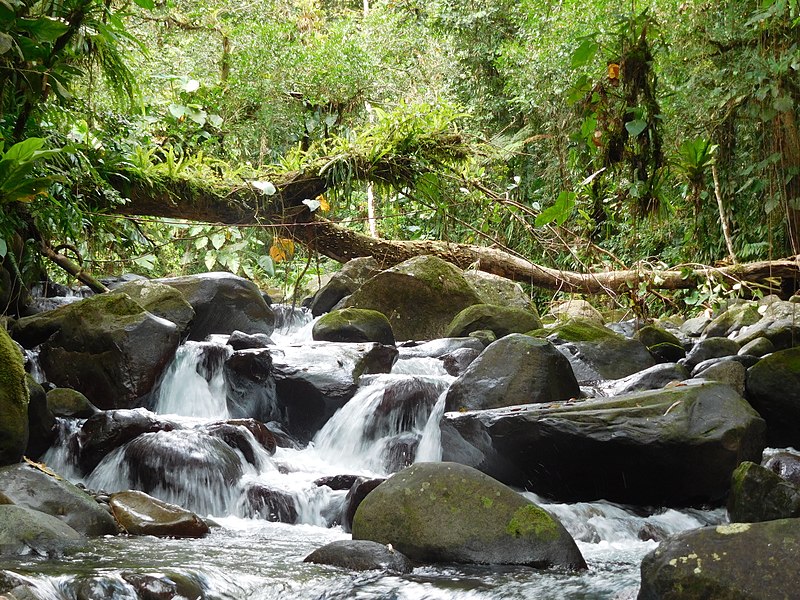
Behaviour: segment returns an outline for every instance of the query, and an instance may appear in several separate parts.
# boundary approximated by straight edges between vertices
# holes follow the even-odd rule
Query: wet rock
[[[354,516],[359,506],[363,501],[375,488],[386,480],[385,478],[374,478],[358,477],[348,492],[345,501],[344,511],[341,524],[344,532],[351,532]]]
[[[248,488],[245,494],[247,504],[246,509],[247,516],[261,518],[273,522],[279,522],[292,524],[296,523],[298,515],[293,496],[285,491],[275,489],[259,484],[254,484]]]
[[[759,522],[779,519],[800,517],[800,487],[785,480],[770,469],[748,461],[741,464],[733,473],[731,491],[728,501],[728,513],[731,522]]]
[[[536,335],[545,336],[567,357],[578,382],[596,381],[602,379],[619,379],[653,366],[655,361],[645,346],[637,340],[627,339],[605,327],[601,327],[585,321],[571,320],[557,326],[552,330],[539,330]]]
[[[28,410],[29,396],[22,354],[7,333],[4,328],[0,328],[0,416],[0,465],[16,463],[20,460],[27,446],[29,437]]]
[[[740,347],[738,343],[728,338],[714,337],[708,337],[696,344],[687,354],[682,363],[689,369],[692,369],[700,363],[706,360],[711,359],[729,356],[734,356],[738,354]]]
[[[462,338],[440,338],[421,343],[413,342],[409,342],[398,345],[399,359],[424,357],[431,358],[441,358],[456,351],[464,349],[470,349],[475,350],[480,353],[485,347],[481,341],[472,337],[466,337]]]
[[[501,276],[479,270],[467,269],[462,272],[464,277],[477,293],[482,303],[512,307],[524,310],[530,310],[534,308],[529,294],[525,292],[519,284]]]
[[[271,421],[265,424],[267,428],[272,435],[276,443],[276,447],[296,449],[302,449],[304,446],[298,439],[285,431],[279,422]]]
[[[332,274],[329,280],[320,287],[309,304],[313,316],[319,316],[331,310],[342,300],[354,292],[370,278],[381,271],[376,260],[371,257],[362,257],[349,260],[343,265],[341,270]]]
[[[229,273],[209,273],[156,280],[159,282],[176,288],[195,311],[195,316],[190,328],[189,340],[204,341],[210,334],[230,334],[237,330],[247,334],[261,334],[271,335],[274,329],[275,316],[259,289],[253,282]]]
[[[83,545],[85,540],[78,532],[56,517],[25,507],[13,505],[0,505],[0,557],[17,556],[32,554],[38,556],[51,558],[62,554],[66,551],[76,549]]]
[[[710,323],[712,319],[705,311],[693,318],[687,319],[680,327],[681,332],[688,337],[693,338],[700,337],[702,334],[706,326]]]
[[[160,282],[143,279],[138,279],[125,282],[114,288],[113,293],[122,293],[126,294],[146,310],[151,313],[175,324],[181,337],[187,332],[191,323],[195,316],[195,312],[191,305],[186,301],[180,291],[173,287]]]
[[[796,485],[800,486],[800,455],[786,451],[783,451],[774,453],[763,461],[763,465],[777,474],[782,478]]]
[[[316,342],[299,346],[288,346],[272,351],[273,370],[276,386],[278,405],[281,415],[280,421],[289,433],[303,440],[310,440],[329,418],[355,394],[360,377],[365,374],[389,372],[397,356],[397,351],[394,347],[373,343],[357,344],[353,343]]]
[[[160,500],[140,491],[124,491],[111,495],[110,504],[114,517],[120,525],[124,531],[132,535],[152,535],[158,537],[197,538],[205,536],[209,531],[209,527],[202,519],[192,512],[175,505]]]
[[[635,338],[644,344],[647,348],[656,358],[660,362],[668,362],[673,363],[684,357],[686,353],[680,340],[673,334],[662,328],[650,325],[641,328],[635,333]]]
[[[693,372],[693,376],[707,380],[721,382],[729,385],[741,395],[745,394],[746,371],[745,366],[738,362],[731,360],[722,360],[714,363],[697,372]]]
[[[691,384],[609,398],[463,413],[446,413],[441,421],[443,460],[457,460],[476,467],[508,484],[526,488],[539,494],[565,501],[587,501],[601,499],[638,505],[681,506],[721,502],[727,496],[732,471],[744,460],[759,460],[765,444],[765,424],[755,411],[729,386],[713,382],[696,382]]]
[[[156,415],[144,409],[105,411],[88,418],[81,428],[78,437],[79,454],[78,462],[84,473],[90,473],[105,456],[115,449],[142,434],[165,430],[169,431],[175,427],[172,423],[159,420]]]
[[[267,334],[247,334],[237,330],[232,333],[227,341],[227,345],[231,346],[235,350],[239,350],[255,348],[266,348],[275,344],[273,341]]]
[[[383,450],[385,471],[388,473],[394,473],[413,464],[421,436],[418,434],[407,432],[393,437],[387,441]]]
[[[129,408],[145,405],[158,378],[173,356],[179,341],[179,333],[175,325],[146,311],[125,294],[102,294],[64,306],[58,309],[18,320],[14,328],[14,335],[26,348],[41,344],[40,362],[48,380],[60,387],[75,389],[82,393],[96,406],[102,409]]]
[[[412,572],[413,568],[410,560],[398,551],[389,546],[375,542],[364,540],[339,540],[330,543],[314,551],[305,558],[304,562],[330,565],[356,571],[377,570],[404,574]]]
[[[764,419],[768,425],[767,440],[770,445],[775,447],[800,446],[800,347],[779,351],[763,358],[748,370],[746,386],[748,400]]]
[[[447,562],[527,565],[538,568],[556,567],[574,569],[586,569],[586,564],[573,539],[556,518],[504,485],[472,468],[454,463],[419,463],[394,475],[371,492],[358,507],[353,522],[353,539],[389,544],[413,560],[423,562]]]
[[[338,309],[322,316],[313,326],[312,333],[314,341],[347,342],[375,342],[390,346],[395,345],[395,340],[391,325],[384,314],[375,310],[371,310],[352,308]]]
[[[396,340],[440,338],[456,314],[468,306],[480,303],[480,298],[464,277],[460,269],[434,256],[418,256],[379,273],[372,277],[347,299],[344,307],[350,307],[377,310],[389,318]]]
[[[33,587],[29,585],[23,584],[10,590],[7,594],[0,597],[5,600],[40,600],[40,598]]]
[[[71,389],[58,387],[47,391],[47,405],[50,411],[58,417],[86,419],[98,413],[99,409],[92,404],[85,395],[78,391]]]
[[[140,573],[128,572],[122,572],[120,575],[124,581],[133,587],[141,600],[171,600],[178,595],[178,587],[176,583],[164,576],[157,576]]]
[[[613,381],[607,389],[607,395],[614,396],[640,391],[660,389],[670,384],[678,383],[689,378],[689,372],[683,365],[676,363],[660,363],[633,375]]]
[[[601,313],[586,300],[575,298],[559,302],[551,307],[549,312],[560,321],[568,321],[572,319],[576,319],[586,321],[599,326],[605,325],[605,320]]]
[[[132,591],[126,581],[118,577],[111,575],[91,575],[77,577],[72,585],[76,600],[93,600],[120,599],[131,599]]]
[[[673,598],[683,600],[719,599],[732,600],[783,600],[796,597],[800,584],[798,580],[797,557],[800,553],[800,519],[786,519],[754,524],[736,523],[698,529],[669,538],[644,558],[641,569],[642,579],[639,600],[663,600]]]
[[[410,377],[403,377],[396,380],[389,381],[384,388],[379,401],[365,426],[365,436],[370,439],[377,439],[398,431],[409,431],[413,429],[423,429],[430,413],[439,396],[444,389],[444,385],[439,381]]]
[[[550,342],[522,334],[511,334],[491,344],[480,355],[450,387],[446,397],[446,410],[472,410],[503,407],[511,405],[557,401],[576,397],[581,393],[568,361]]]
[[[348,475],[327,476],[319,478],[313,482],[318,486],[325,486],[329,487],[333,490],[349,490],[360,476],[354,475]]]
[[[202,426],[202,430],[212,437],[219,438],[232,449],[240,451],[248,463],[255,466],[259,466],[258,452],[255,445],[261,446],[247,427],[241,426],[233,422],[217,422],[206,424]],[[273,452],[274,454],[275,442],[274,437],[264,428],[267,444],[271,438]]]
[[[541,322],[533,309],[521,309],[513,307],[484,304],[475,304],[464,309],[456,315],[449,325],[444,337],[465,337],[474,331],[489,330],[493,332],[498,339],[511,333],[522,333],[541,328]]]
[[[28,421],[29,437],[25,455],[33,460],[37,459],[46,452],[56,438],[56,422],[55,417],[48,407],[47,398],[44,388],[27,373],[25,378],[30,400],[28,406]]]
[[[235,351],[225,362],[223,369],[226,385],[226,400],[229,413],[233,418],[253,418],[263,422],[282,419],[283,415],[279,407],[275,380],[273,376],[273,366],[271,350],[265,349],[248,349]]]
[[[220,514],[220,510],[226,510],[230,502],[231,486],[241,478],[243,471],[242,461],[237,453],[223,441],[200,431],[186,429],[142,434],[127,444],[124,449],[123,458],[133,487],[160,497],[202,514]]]
[[[741,365],[746,369],[748,369],[756,364],[760,360],[757,356],[737,354],[707,359],[697,364],[691,371],[692,377],[697,376],[710,367],[717,364],[729,362],[735,362]]]
[[[759,337],[741,346],[738,355],[747,355],[759,357],[762,357],[775,351],[774,345],[767,338]]]
[[[77,532],[89,536],[116,534],[117,529],[113,519],[92,497],[69,482],[52,473],[25,463],[0,468],[0,489],[7,498],[17,505],[42,512],[58,518]]]
[[[456,377],[462,374],[471,363],[480,355],[481,351],[471,348],[461,348],[452,352],[445,354],[440,357],[444,368],[449,375]]]

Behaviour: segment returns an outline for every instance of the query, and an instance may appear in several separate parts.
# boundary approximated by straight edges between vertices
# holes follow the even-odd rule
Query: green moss
[[[557,525],[552,516],[542,509],[533,504],[528,504],[516,510],[506,527],[506,532],[513,537],[532,536],[544,540],[554,540],[559,538],[559,530]]]
[[[605,327],[597,325],[587,321],[572,319],[556,327],[548,333],[557,335],[559,339],[570,342],[593,341],[599,341],[609,339],[623,339],[622,337]]]
[[[27,414],[29,399],[29,395],[25,379],[25,373],[21,353],[5,330],[0,329],[0,416],[0,464],[7,464],[15,462],[22,456],[28,441],[28,423]]]
[[[492,498],[486,497],[485,496],[481,498],[481,502],[484,507],[488,509],[492,508],[494,501]]]

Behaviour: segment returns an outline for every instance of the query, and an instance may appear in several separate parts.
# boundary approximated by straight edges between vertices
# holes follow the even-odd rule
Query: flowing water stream
[[[314,483],[321,477],[345,474],[384,478],[412,456],[403,450],[417,445],[416,460],[437,461],[441,456],[438,422],[444,409],[444,393],[452,380],[436,359],[401,356],[390,374],[364,376],[354,397],[318,432],[307,448],[278,448],[273,456],[264,451],[247,459],[240,453],[239,479],[233,484],[184,471],[163,474],[174,478],[171,485],[150,493],[211,518],[217,525],[204,539],[162,539],[150,537],[109,536],[92,539],[80,553],[49,561],[26,557],[0,565],[28,580],[42,600],[80,599],[81,581],[90,583],[101,597],[136,600],[137,594],[122,576],[127,573],[145,573],[189,581],[209,599],[492,599],[619,599],[636,597],[641,559],[665,535],[723,521],[724,511],[643,510],[606,503],[554,504],[528,493],[523,494],[557,515],[576,540],[590,568],[584,572],[539,571],[522,567],[482,566],[423,566],[404,576],[375,572],[358,573],[302,562],[307,554],[330,541],[350,538],[337,523],[347,492]],[[221,340],[205,342],[188,342],[180,348],[161,385],[155,412],[182,427],[142,436],[149,445],[166,445],[187,456],[205,451],[195,426],[228,418],[222,365],[230,350]],[[89,477],[80,478],[69,443],[80,427],[80,420],[60,420],[60,441],[42,460],[69,480],[111,492],[136,487],[137,481],[122,447],[106,456]],[[285,499],[282,509],[294,517],[295,524],[275,522],[243,500],[251,489],[267,489],[272,497]],[[394,385],[428,399],[413,410],[382,410],[383,391]],[[293,328],[273,336],[279,344],[309,341],[309,323],[294,318]]]

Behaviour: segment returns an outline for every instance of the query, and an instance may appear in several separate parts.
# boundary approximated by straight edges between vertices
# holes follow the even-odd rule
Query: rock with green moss
[[[77,549],[85,543],[85,539],[71,527],[57,518],[39,511],[16,505],[0,505],[0,557],[31,555],[50,558],[58,556],[69,550]]]
[[[179,290],[174,287],[160,282],[143,279],[128,281],[115,288],[111,293],[125,293],[146,310],[155,315],[173,322],[177,327],[181,336],[185,333],[195,316],[195,311],[183,296]]]
[[[446,463],[418,463],[396,474],[370,492],[357,508],[353,523],[353,539],[389,544],[413,560],[421,562],[443,562],[526,565],[538,568],[554,567],[572,569],[585,569],[586,564],[572,537],[555,517],[509,488],[475,469],[460,464]]]
[[[42,386],[26,373],[26,383],[30,398],[28,409],[29,436],[25,454],[29,458],[36,460],[46,452],[55,440],[57,434],[55,417],[48,408],[46,394]]]
[[[744,303],[733,305],[712,320],[705,328],[703,335],[707,337],[725,337],[742,329],[743,327],[752,325],[758,322],[762,317],[759,311],[759,305],[755,302],[744,302]]]
[[[33,347],[41,343],[40,363],[49,381],[60,387],[70,388],[80,391],[96,406],[102,409],[135,407],[147,402],[151,391],[162,372],[173,356],[180,338],[177,328],[173,323],[149,313],[125,294],[102,294],[43,313],[20,319],[16,322],[13,331],[14,337],[26,347]]]
[[[655,364],[653,357],[644,345],[638,340],[629,339],[606,328],[584,320],[572,319],[555,327],[551,330],[542,330],[533,333],[538,336],[546,336],[569,360],[578,382],[583,382],[607,379],[619,379],[648,368]]]
[[[501,276],[478,270],[468,269],[463,272],[464,277],[476,291],[482,303],[511,307],[523,310],[535,310],[529,295],[525,293],[521,286],[517,283]]]
[[[729,386],[714,382],[693,382],[657,390],[633,393],[619,397],[549,403],[462,413],[446,412],[440,423],[442,439],[442,458],[471,465],[510,485],[524,487],[539,494],[565,501],[588,501],[600,499],[639,505],[674,506],[722,502],[729,492],[732,471],[744,460],[758,461],[765,446],[765,424],[752,407]]]
[[[58,387],[50,390],[46,393],[47,403],[50,410],[55,416],[69,418],[77,418],[86,419],[97,413],[100,410],[92,404],[85,395],[78,391],[68,388],[62,388]]]
[[[29,395],[26,381],[22,354],[5,329],[0,329],[0,416],[0,465],[12,464],[18,462],[24,453],[28,442],[29,434],[28,413]]]
[[[481,303],[481,299],[457,267],[439,258],[431,256],[420,256],[408,260],[382,272],[371,278],[346,300],[345,307],[376,310],[386,315],[398,340],[423,340],[443,337],[448,326],[456,314],[468,306]]]
[[[663,542],[643,560],[641,568],[642,580],[638,600],[784,600],[797,597],[800,586],[800,572],[797,568],[797,559],[800,554],[800,519],[785,519],[761,523],[735,523],[702,528],[677,535]]]
[[[777,350],[790,348],[797,344],[797,340],[800,339],[800,305],[794,302],[775,300],[767,304],[762,304],[758,312],[764,312],[759,320],[753,324],[742,327],[736,334],[734,338],[740,345],[744,345],[759,337],[763,337],[769,340]]]
[[[605,323],[603,315],[586,300],[577,298],[572,298],[554,304],[550,309],[550,314],[560,321],[568,321],[573,319],[577,319],[589,322],[602,327]]]
[[[313,297],[303,302],[304,306],[308,305],[313,316],[319,316],[333,309],[342,300],[356,290],[370,278],[380,272],[378,262],[372,257],[359,257],[347,261],[338,272],[332,273],[314,294]]]
[[[523,333],[541,327],[541,322],[535,312],[514,307],[493,305],[494,304],[478,304],[467,307],[457,314],[448,327],[444,337],[465,337],[476,331],[488,330],[493,332],[497,339],[512,333]]]
[[[650,325],[640,328],[636,333],[634,337],[644,344],[653,355],[661,362],[675,362],[684,357],[686,353],[680,341],[675,335],[660,327]]]
[[[320,317],[314,325],[312,331],[314,341],[349,342],[376,342],[386,345],[395,345],[395,339],[390,323],[384,314],[374,310],[351,308],[332,311]]]
[[[731,490],[728,500],[728,512],[731,522],[758,522],[788,518],[800,518],[800,487],[782,478],[772,470],[746,460],[733,472]]]
[[[521,334],[511,334],[492,343],[475,359],[449,388],[446,399],[446,410],[476,410],[532,403],[551,402],[580,396],[580,389],[567,359],[548,341]]]
[[[706,337],[691,348],[682,362],[690,370],[703,362],[711,359],[737,355],[741,346],[736,341],[722,337]]]
[[[763,358],[748,370],[746,386],[748,400],[767,422],[768,430],[768,443],[776,447],[793,446],[800,449],[800,347],[775,352]]]

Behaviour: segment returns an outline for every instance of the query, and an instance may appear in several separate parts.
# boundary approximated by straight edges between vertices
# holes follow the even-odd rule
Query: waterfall
[[[446,396],[446,390],[440,394],[440,395],[431,412],[422,434],[417,451],[415,462],[440,462],[442,455],[440,421],[444,413]]]

